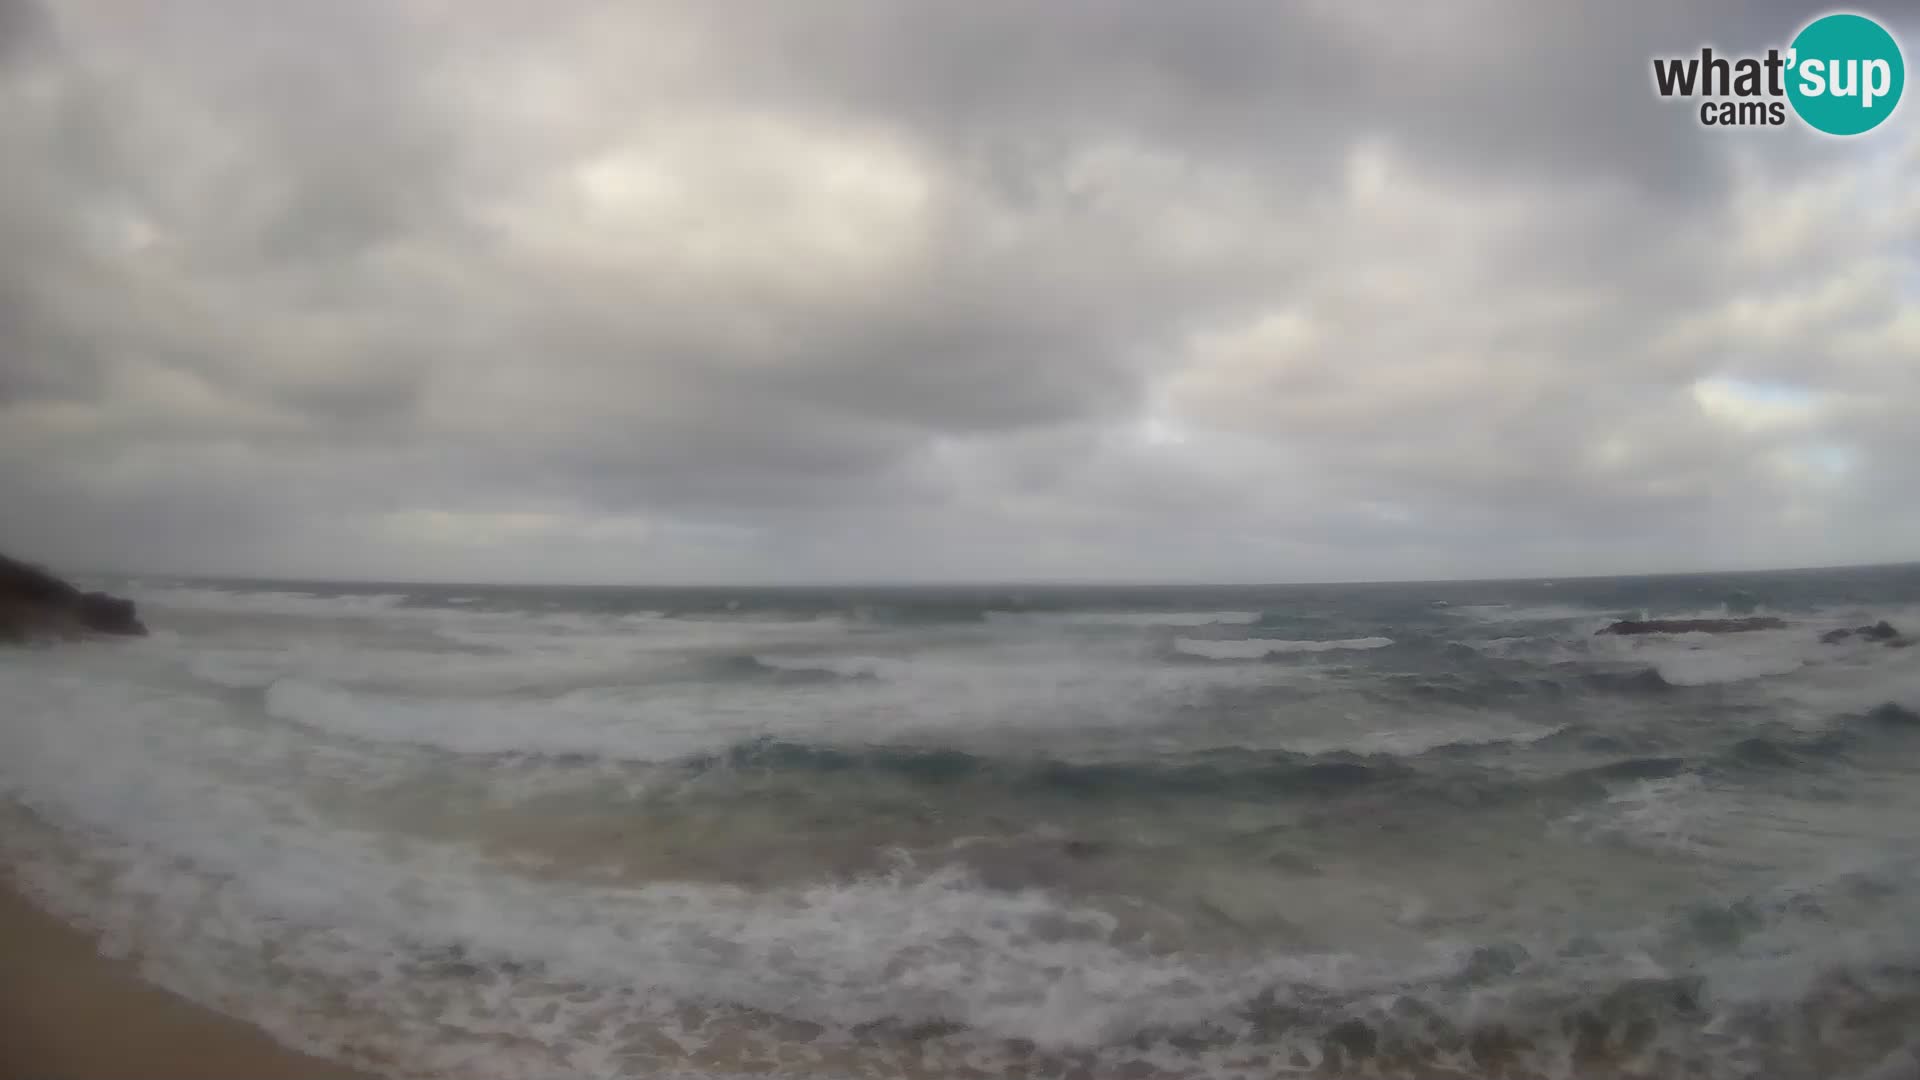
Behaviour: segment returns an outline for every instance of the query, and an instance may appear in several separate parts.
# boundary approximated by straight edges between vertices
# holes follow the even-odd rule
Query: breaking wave
[[[1370,637],[1329,640],[1236,639],[1206,639],[1182,637],[1174,639],[1173,650],[1178,653],[1207,660],[1230,661],[1258,660],[1280,655],[1351,650],[1370,650],[1386,648],[1395,644],[1392,638],[1375,636]]]
[[[1920,820],[1920,649],[1818,640],[1827,627],[1862,624],[1859,578],[1822,592],[1797,578],[1742,589],[1795,618],[1785,630],[1727,637],[1595,638],[1615,612],[1700,610],[1732,591],[1722,584],[1583,583],[1097,593],[987,591],[378,589],[151,585],[154,638],[0,657],[0,851],[31,892],[171,987],[302,1045],[371,1067],[475,1075],[1139,1076],[1863,1077],[1910,1052],[1920,993],[1914,820]],[[1920,600],[1919,575],[1869,580],[1899,603]]]

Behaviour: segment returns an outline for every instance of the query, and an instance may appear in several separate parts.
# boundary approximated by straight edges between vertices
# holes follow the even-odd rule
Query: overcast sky
[[[0,547],[59,566],[161,573],[592,582],[1131,579],[1275,581],[1537,575],[1920,559],[1920,103],[1854,140],[1783,128],[1716,131],[1651,91],[1651,56],[1783,45],[1818,8],[1804,4],[1101,2],[536,3],[519,1],[0,0]],[[1914,65],[1920,25],[1891,22]]]

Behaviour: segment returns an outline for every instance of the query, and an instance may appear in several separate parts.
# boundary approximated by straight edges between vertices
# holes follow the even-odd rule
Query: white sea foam
[[[1365,1000],[1406,992],[1450,1008],[1434,980],[1457,969],[1458,941],[1435,942],[1435,956],[1384,949],[1385,931],[1322,945],[1209,950],[1124,933],[1118,913],[1065,892],[991,888],[953,867],[789,882],[756,890],[664,881],[623,885],[537,878],[526,866],[336,816],[338,806],[403,792],[430,804],[449,774],[517,810],[516,763],[443,755],[538,751],[651,762],[711,751],[756,734],[855,746],[914,736],[999,749],[1055,731],[1115,743],[1168,737],[1144,725],[1219,692],[1294,686],[1285,665],[1154,663],[1155,634],[989,635],[996,640],[903,638],[898,656],[834,623],[687,620],[377,608],[342,635],[334,608],[286,598],[262,602],[260,628],[195,625],[145,641],[0,656],[0,792],[51,830],[0,829],[5,857],[37,895],[96,927],[168,985],[320,1051],[352,1046],[442,1073],[606,1076],[780,1070],[886,1074],[889,1061],[861,1059],[848,1027],[873,1021],[957,1020],[975,1030],[915,1046],[957,1045],[991,1070],[994,1038],[1100,1050],[1093,1073],[1119,1072],[1125,1057],[1193,1075],[1227,1067],[1243,1049],[1134,1048],[1133,1033],[1204,1022],[1237,1031],[1242,1001],[1276,986]],[[1764,855],[1820,868],[1841,839],[1870,854],[1911,842],[1912,798],[1899,783],[1825,810],[1724,789],[1690,772],[1667,780],[1624,782],[1572,824],[1579,844],[1602,839],[1735,869]],[[1567,656],[1656,664],[1670,679],[1751,683],[1779,667],[1778,690],[1811,710],[1920,698],[1920,650],[1820,645],[1804,625],[1789,632],[1694,639],[1579,639]],[[1445,712],[1386,718],[1334,687],[1309,710],[1255,695],[1229,698],[1231,718],[1270,743],[1301,752],[1419,753],[1448,742],[1531,742],[1549,731],[1529,718]],[[1792,939],[1761,935],[1705,966],[1715,1007],[1781,982],[1775,968],[1819,970],[1841,951],[1825,925]],[[1215,641],[1181,636],[1176,649],[1217,660],[1387,647],[1389,639]],[[768,666],[878,677],[840,680],[663,678],[692,660],[746,656]],[[1339,902],[1347,879],[1331,874],[1293,897],[1266,877],[1248,907],[1291,914]],[[1904,921],[1861,928],[1860,956],[1890,955],[1911,931]],[[1279,1060],[1320,1061],[1310,1023],[1296,1048],[1279,1035]],[[1611,953],[1578,973],[1599,982],[1627,972]],[[810,1044],[769,1014],[827,1029]],[[1491,1001],[1485,988],[1455,1004],[1470,1013]],[[290,629],[287,611],[328,612]],[[1400,937],[1429,933],[1410,915]]]
[[[788,672],[829,674],[849,678],[876,678],[905,676],[911,672],[912,661],[895,657],[843,655],[771,654],[754,654],[754,660],[765,667]]]
[[[987,891],[959,874],[900,874],[762,895],[722,887],[671,885],[619,890],[547,885],[500,874],[453,852],[415,852],[412,863],[396,863],[332,839],[301,845],[300,860],[240,864],[231,854],[214,867],[128,848],[89,853],[87,872],[112,886],[105,896],[50,862],[27,859],[29,887],[71,915],[113,928],[108,947],[133,952],[165,983],[329,1050],[349,1039],[416,1062],[454,1039],[484,1046],[496,1038],[540,1048],[534,1062],[505,1062],[497,1074],[602,1061],[590,1075],[620,1076],[652,1061],[671,1066],[714,1050],[714,1041],[744,1042],[761,1055],[799,1065],[846,1042],[846,1030],[860,1024],[959,1020],[973,1028],[983,1051],[996,1039],[1021,1038],[1047,1049],[1094,1047],[1147,1027],[1200,1023],[1270,985],[1341,990],[1394,978],[1346,957],[1281,954],[1214,962],[1145,953],[1116,943],[1111,914],[1064,904],[1044,893]],[[344,992],[365,1018],[337,1033],[315,1024],[313,997]],[[830,1033],[819,1047],[794,1042],[755,1014],[823,1024]],[[479,964],[478,975],[439,976],[421,957],[452,947]],[[539,973],[503,981],[488,966],[510,960]],[[688,1023],[683,1005],[714,1002],[706,1019]],[[272,965],[263,965],[257,949],[274,941]]]
[[[266,711],[269,716],[335,734],[376,742],[392,742],[444,749],[467,754],[514,754],[585,755],[639,762],[660,762],[724,749],[731,744],[769,733],[750,718],[730,723],[723,718],[702,717],[687,708],[684,700],[663,703],[643,695],[612,689],[570,691],[536,704],[518,700],[406,697],[342,689],[284,677],[266,688]]]
[[[881,877],[755,893],[735,888],[664,883],[623,889],[523,878],[460,849],[333,828],[300,798],[299,782],[271,784],[224,768],[285,735],[236,729],[232,740],[210,740],[203,699],[159,698],[57,678],[9,682],[7,702],[41,722],[3,732],[5,792],[68,832],[44,848],[8,851],[39,896],[109,932],[108,948],[134,953],[169,985],[287,1032],[327,1042],[311,1013],[317,995],[345,992],[372,1029],[338,1034],[415,1056],[447,1041],[447,1028],[544,1044],[557,1062],[582,1062],[626,1025],[648,1023],[698,1042],[712,1033],[678,1028],[682,1002],[722,1002],[840,1028],[880,1020],[957,1019],[991,1035],[1056,1047],[1093,1045],[1153,1023],[1192,1023],[1271,983],[1340,985],[1347,960],[1282,954],[1229,963],[1151,954],[1115,940],[1115,917],[1038,892],[986,890],[956,870],[921,875],[906,866]],[[513,982],[436,977],[419,950],[457,947],[479,964],[508,959],[538,972]]]
[[[1782,653],[1743,654],[1708,651],[1671,654],[1655,660],[1655,666],[1664,680],[1673,685],[1690,686],[1737,682],[1792,673],[1807,662],[1804,658]]]
[[[658,612],[600,615],[566,612],[480,614],[442,611],[434,623],[434,633],[451,643],[496,652],[547,652],[589,649],[636,651],[647,649],[698,649],[736,643],[823,640],[845,635],[850,625],[845,619],[723,619],[668,617]]]
[[[1613,839],[1696,855],[1702,853],[1702,837],[1708,830],[1713,794],[1702,777],[1690,772],[1676,776],[1632,781],[1617,786],[1600,808],[1578,811],[1567,820],[1596,838]]]
[[[1496,603],[1455,605],[1444,610],[1444,614],[1475,621],[1496,624],[1594,623],[1598,625],[1618,617],[1617,614],[1587,606],[1561,604],[1557,605],[1513,605]]]
[[[1906,784],[1859,783],[1859,801],[1809,801],[1797,803],[1785,814],[1778,799],[1766,791],[1689,771],[1672,776],[1620,782],[1613,785],[1605,801],[1572,812],[1558,824],[1588,839],[1683,854],[1704,868],[1717,864],[1739,867],[1761,858],[1803,867],[1803,878],[1821,879],[1843,875],[1861,866],[1886,863],[1887,853],[1899,851],[1911,840],[1912,830],[1901,818],[1920,808]]]
[[[827,672],[843,678],[819,684],[755,678],[719,667],[709,676],[692,667],[685,679],[605,683],[487,696],[475,694],[476,681],[461,680],[458,692],[447,692],[445,677],[426,672],[399,686],[345,685],[309,675],[275,677],[264,688],[270,717],[362,741],[436,748],[462,754],[583,755],[613,761],[661,763],[764,737],[857,748],[935,738],[948,745],[993,748],[1048,745],[1063,753],[1155,719],[1158,703],[1185,685],[1148,666],[1120,670],[1093,692],[1074,683],[1087,677],[1085,667],[1035,662],[1023,668],[949,659],[938,662],[881,657],[758,656],[755,662],[776,670]],[[244,672],[255,677],[271,667]]]
[[[1000,623],[1054,625],[1071,627],[1188,628],[1212,625],[1251,625],[1261,618],[1261,612],[1237,611],[1188,612],[1150,611],[1003,612],[987,612],[987,621]]]
[[[1920,712],[1920,648],[1892,649],[1876,646],[1840,653],[1830,661],[1808,669],[1774,689],[1778,696],[1807,724],[1822,724],[1839,713],[1860,713],[1890,702]]]
[[[1497,638],[1450,642],[1450,644],[1463,645],[1489,656],[1500,658],[1510,658],[1553,649],[1555,643],[1551,640],[1530,636],[1507,636]]]
[[[1174,650],[1183,654],[1214,660],[1251,660],[1279,654],[1312,653],[1346,650],[1374,650],[1394,645],[1394,639],[1377,636],[1353,639],[1319,640],[1248,639],[1217,640],[1181,637],[1175,639]]]
[[[324,595],[294,590],[257,590],[178,586],[140,587],[129,591],[133,600],[143,608],[233,614],[263,614],[318,617],[367,616],[390,612],[406,600],[405,594],[346,594]]]
[[[1822,657],[1823,646],[1803,627],[1725,634],[1696,633],[1634,636],[1600,635],[1587,644],[1593,655],[1644,663],[1656,669],[1669,684],[1684,686],[1731,683],[1789,674]]]
[[[233,688],[264,688],[282,678],[401,694],[465,697],[630,686],[669,676],[712,656],[717,648],[735,645],[784,645],[828,640],[845,632],[841,625],[810,621],[763,622],[727,625],[665,619],[656,614],[594,615],[575,613],[480,612],[407,608],[388,611],[377,623],[344,634],[328,628],[324,616],[312,626],[278,627],[266,634],[245,625],[199,632],[178,650],[183,662],[198,679]]]
[[[543,691],[554,694],[586,687],[637,683],[686,663],[683,657],[637,650],[610,642],[602,647],[582,646],[561,650],[530,650],[501,655],[464,652],[426,652],[394,648],[361,648],[342,644],[262,645],[251,648],[219,648],[193,651],[184,661],[194,676],[209,683],[236,689],[263,689],[286,677],[322,684],[395,693],[463,697]]]

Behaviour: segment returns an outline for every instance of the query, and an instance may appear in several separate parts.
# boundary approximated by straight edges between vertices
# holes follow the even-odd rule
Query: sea
[[[1920,635],[1920,566],[1726,575],[1313,586],[618,588],[97,579],[137,601],[151,637],[0,650],[0,851],[23,890],[160,984],[299,1046],[392,1077],[1414,1077],[1881,1078],[1920,1075],[1920,648],[1822,633],[1882,621]],[[1784,628],[1736,634],[1596,635],[1615,618],[1776,615]]]

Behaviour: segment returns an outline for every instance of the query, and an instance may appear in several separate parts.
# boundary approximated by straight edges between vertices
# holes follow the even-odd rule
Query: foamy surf
[[[1631,582],[1579,609],[1576,583],[1561,582],[1552,607],[1517,585],[1494,618],[1468,610],[1494,586],[1176,595],[1025,596],[1049,609],[1012,619],[1004,595],[866,596],[494,592],[225,587],[183,594],[150,641],[1,654],[0,790],[9,809],[0,842],[27,888],[168,986],[304,1047],[398,1075],[1266,1076],[1291,1074],[1572,1076],[1867,1075],[1905,1051],[1920,990],[1920,946],[1908,917],[1919,892],[1920,650],[1820,643],[1823,627],[1856,623],[1854,599],[1793,609],[1789,629],[1729,638],[1595,639],[1612,613],[1647,608],[1650,587]],[[1919,581],[1883,582],[1893,604]]]
[[[1182,637],[1175,639],[1174,650],[1186,655],[1215,660],[1250,660],[1285,654],[1381,649],[1395,644],[1391,638],[1375,636],[1371,637],[1329,640],[1236,639],[1199,639]]]

